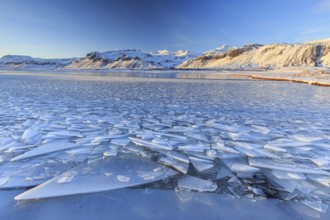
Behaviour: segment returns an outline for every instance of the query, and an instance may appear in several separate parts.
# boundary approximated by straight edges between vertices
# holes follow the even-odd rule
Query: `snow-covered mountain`
[[[267,69],[273,69],[287,67],[316,67],[314,66],[330,67],[330,39],[325,39],[323,40],[313,41],[300,44],[276,44],[264,45],[256,44],[248,45],[238,48],[233,48],[223,52],[217,53],[206,53],[194,59],[186,61],[177,67],[179,68],[190,68],[188,69],[203,68],[236,69],[254,69],[258,68]]]
[[[330,38],[328,38],[324,39],[316,40],[305,42],[305,44],[329,44],[330,42]]]
[[[213,55],[226,52],[227,51],[231,49],[236,49],[236,47],[229,46],[224,44],[225,45],[222,45],[212,50],[207,51],[202,54],[205,55]]]
[[[70,65],[66,66],[67,69],[163,69],[174,68],[182,63],[187,60],[195,58],[197,56],[192,54],[188,51],[182,51],[182,50],[173,53],[167,50],[162,50],[155,52],[151,52],[149,53],[138,50],[130,49],[132,50],[116,50],[105,52],[93,52],[88,54],[83,58],[75,62]]]
[[[62,59],[47,59],[33,58],[29,56],[11,55],[5,55],[7,56],[3,56],[0,60],[0,69],[5,70],[52,70],[56,69],[63,68],[68,65],[77,60],[76,58]]]
[[[171,52],[167,50],[161,50],[154,52],[144,52],[140,50],[114,50],[106,52],[95,52],[89,53],[84,57],[79,59],[75,58],[71,59],[44,59],[34,58],[27,56],[15,56],[11,55],[5,56],[0,59],[0,69],[33,70],[72,69],[171,69],[175,68],[182,69],[231,69],[235,70],[250,69],[274,69],[286,67],[326,67],[330,68],[330,38],[328,39],[316,40],[298,44],[272,44],[268,45],[254,44],[244,46],[239,48],[223,45],[213,50],[208,51],[199,56],[188,51],[183,51]]]

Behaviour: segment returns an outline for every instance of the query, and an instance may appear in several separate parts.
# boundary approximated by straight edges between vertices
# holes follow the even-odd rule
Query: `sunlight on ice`
[[[97,87],[89,81],[55,82],[62,89],[59,95],[62,99],[52,97],[46,92],[39,98],[32,99],[29,91],[23,96],[10,101],[6,95],[0,94],[0,116],[3,126],[0,131],[0,189],[32,188],[15,198],[21,200],[81,194],[133,187],[174,190],[180,201],[189,201],[192,197],[192,191],[226,194],[239,198],[243,197],[253,199],[275,198],[280,200],[297,202],[294,208],[310,213],[324,213],[327,209],[330,198],[329,194],[330,180],[330,155],[329,120],[318,112],[319,102],[314,109],[312,99],[309,107],[301,106],[307,100],[286,101],[283,95],[278,95],[271,107],[253,98],[260,92],[251,88],[252,96],[245,89],[238,98],[244,105],[239,106],[226,96],[229,92],[219,85],[223,82],[206,83],[209,88],[194,82],[184,83],[183,97],[169,97],[157,88],[167,88],[168,82],[159,81],[155,88],[142,78],[138,83],[147,83],[151,88],[153,100],[145,99],[148,95],[137,87],[136,91],[115,83],[134,85],[138,82],[125,79],[112,79],[117,81],[113,84],[101,84]],[[78,95],[67,83],[82,83],[87,89]],[[3,87],[10,91],[15,92],[16,88],[0,83]],[[92,96],[96,91],[101,97],[97,100]],[[290,109],[291,102],[301,108]],[[205,96],[193,95],[196,89]],[[132,97],[127,97],[124,92],[131,92]],[[289,105],[289,112],[281,112]],[[170,84],[178,89],[182,89],[179,85]],[[44,91],[48,91],[44,85],[40,85]],[[328,106],[324,105],[324,111],[328,111]],[[259,93],[270,98],[266,93]],[[211,99],[204,99],[207,94]],[[74,93],[77,97],[71,98]]]

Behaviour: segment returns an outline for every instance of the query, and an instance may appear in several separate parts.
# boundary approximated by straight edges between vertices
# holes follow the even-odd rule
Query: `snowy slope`
[[[76,62],[66,67],[66,68],[71,69],[138,69],[169,68],[173,68],[179,65],[186,60],[195,58],[196,56],[192,54],[188,51],[179,51],[174,53],[167,50],[159,50],[161,51],[147,53],[140,50],[130,49],[132,50],[115,50],[101,53],[99,52],[93,52],[88,54],[83,58]]]
[[[33,58],[29,56],[11,55],[6,55],[0,59],[0,69],[9,70],[13,69],[16,70],[50,70],[55,69],[62,68],[77,60],[75,58],[65,59],[47,59]]]
[[[286,67],[330,67],[330,38],[307,42],[299,44],[272,44],[268,45],[254,44],[244,46],[239,48],[223,45],[213,50],[208,51],[199,56],[195,55],[188,51],[181,50],[176,52],[171,52],[167,50],[161,50],[154,52],[146,52],[139,50],[132,49],[126,50],[114,50],[106,52],[92,52],[80,59],[44,59],[34,58],[27,56],[15,56],[11,55],[5,56],[0,59],[0,69],[37,70],[68,69],[166,69],[171,69],[175,68],[186,69],[202,69],[206,68],[213,69],[233,69],[237,70],[246,69],[276,69]]]
[[[206,52],[203,53],[203,55],[213,55],[226,52],[227,51],[231,49],[236,49],[236,47],[229,46],[224,44],[225,45],[222,45],[212,50],[210,50]]]
[[[312,67],[317,66],[330,67],[330,41],[324,40],[319,41],[309,42],[302,44],[280,44],[262,45],[256,44],[244,46],[240,48],[233,48],[221,53],[209,54],[205,54],[192,60],[186,61],[177,67],[182,68],[221,68],[232,69],[261,68],[272,69],[295,66],[306,67]]]
[[[330,43],[330,38],[325,38],[327,39],[323,39],[311,41],[305,42],[305,44],[326,44]]]

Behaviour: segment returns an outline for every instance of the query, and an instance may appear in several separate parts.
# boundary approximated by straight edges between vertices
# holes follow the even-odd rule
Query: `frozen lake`
[[[86,72],[68,74],[0,73],[0,219],[59,219],[106,219],[110,218],[163,219],[173,218],[246,219],[329,219],[330,187],[330,88],[285,82],[248,80],[224,77],[220,80],[194,79],[184,79],[187,73],[178,74],[171,72],[162,75],[151,73],[137,74],[131,73],[100,74],[93,76]],[[204,74],[195,74],[193,78],[209,78]]]

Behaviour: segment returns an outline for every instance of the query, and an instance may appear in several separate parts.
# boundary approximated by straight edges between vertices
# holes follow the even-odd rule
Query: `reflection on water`
[[[119,70],[66,70],[48,71],[44,71],[30,71],[29,72],[23,71],[18,71],[15,73],[26,73],[30,74],[33,73],[41,75],[42,74],[49,74],[66,75],[89,76],[98,76],[121,77],[130,77],[151,78],[186,79],[223,79],[221,80],[229,79],[236,80],[234,79],[247,78],[245,77],[234,77],[227,73],[223,73],[222,71],[210,70],[204,71],[180,70]],[[0,73],[8,73],[8,71],[0,71]]]

